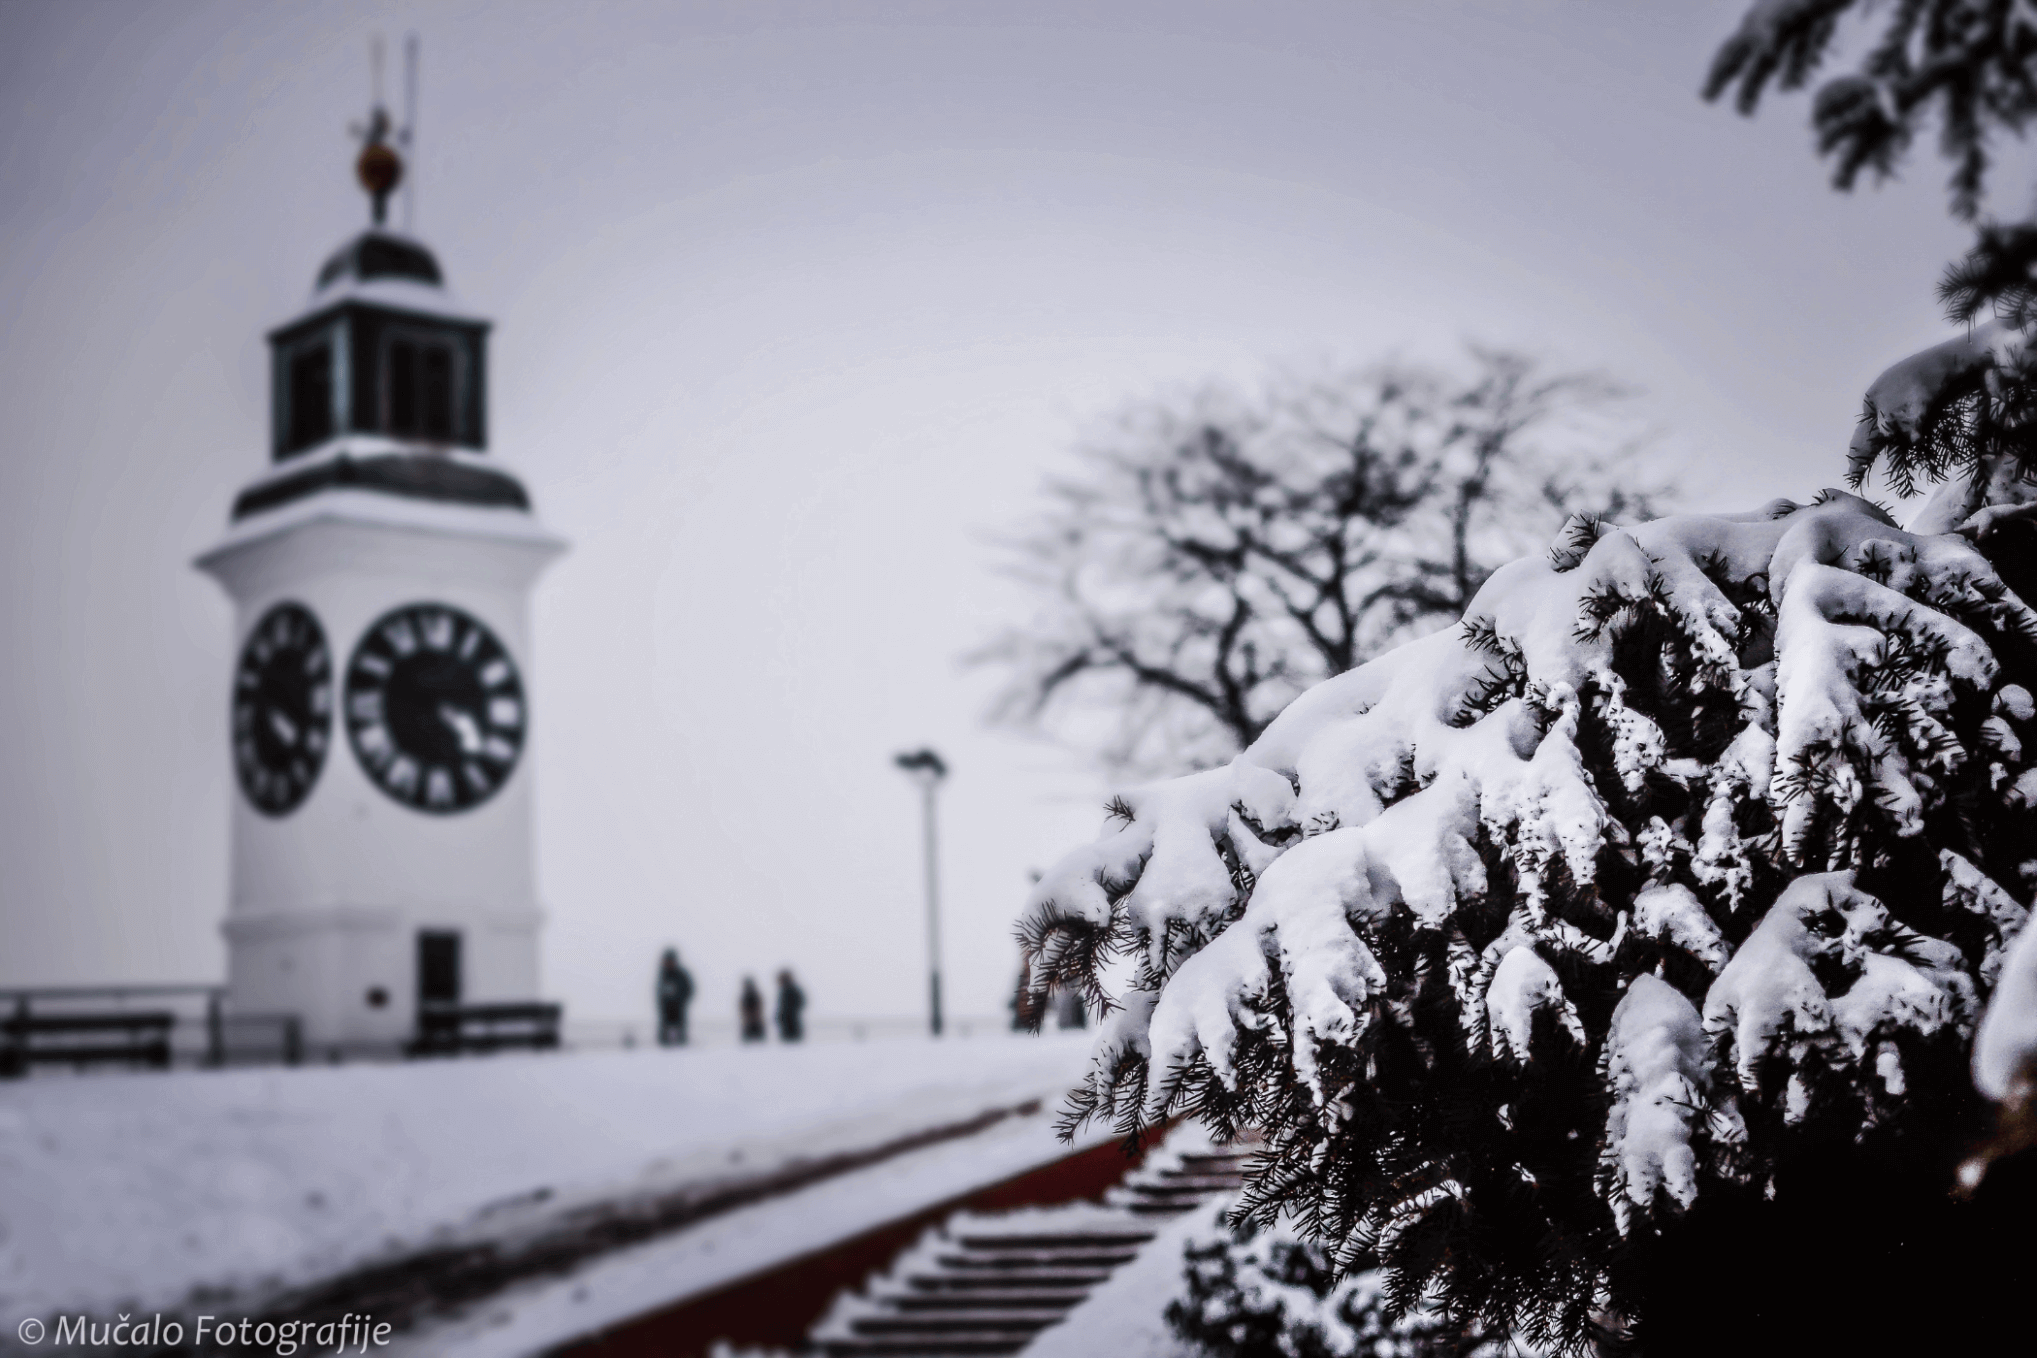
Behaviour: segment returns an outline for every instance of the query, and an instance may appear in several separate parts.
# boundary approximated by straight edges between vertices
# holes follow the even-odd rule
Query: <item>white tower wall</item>
[[[537,937],[542,915],[536,895],[531,844],[533,767],[527,742],[509,779],[485,803],[453,814],[426,814],[388,796],[368,778],[349,743],[338,707],[348,658],[368,627],[393,608],[424,602],[452,605],[487,625],[524,676],[530,673],[528,592],[538,572],[562,547],[519,511],[409,504],[364,492],[340,492],[275,524],[250,524],[201,558],[198,565],[219,579],[236,603],[236,648],[274,604],[294,601],[317,617],[333,660],[335,711],[323,768],[305,801],[283,816],[267,815],[236,794],[231,821],[231,898],[223,928],[229,943],[229,1001],[232,1013],[296,1013],[313,1048],[357,1049],[400,1045],[416,1027],[417,932],[439,928],[460,934],[463,1001],[528,1000],[537,996]]]

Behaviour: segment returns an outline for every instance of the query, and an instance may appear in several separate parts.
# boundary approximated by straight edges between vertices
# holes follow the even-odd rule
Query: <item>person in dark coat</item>
[[[788,1043],[795,1043],[803,1040],[803,1012],[806,1002],[805,994],[795,981],[789,969],[783,969],[778,975],[778,990],[775,1011],[775,1018],[781,1040]]]
[[[752,978],[746,976],[743,980],[739,1006],[741,1040],[746,1043],[765,1041],[766,1035],[764,1004],[761,994]]]
[[[661,1046],[686,1045],[688,1040],[687,1015],[695,984],[689,973],[681,964],[675,948],[667,948],[662,955],[656,980],[656,1000],[659,1018],[658,1041]]]

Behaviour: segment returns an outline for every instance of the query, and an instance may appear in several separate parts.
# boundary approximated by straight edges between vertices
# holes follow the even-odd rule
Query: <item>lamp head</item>
[[[894,761],[898,767],[920,781],[927,783],[937,783],[945,777],[948,771],[944,762],[931,748],[923,748],[917,751],[898,754]]]

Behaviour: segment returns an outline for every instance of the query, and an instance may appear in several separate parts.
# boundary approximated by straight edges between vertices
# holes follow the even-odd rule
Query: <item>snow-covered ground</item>
[[[1185,1291],[1184,1247],[1193,1236],[1207,1235],[1221,1206],[1213,1201],[1168,1223],[1133,1260],[1120,1268],[1058,1324],[1040,1332],[1020,1358],[1199,1358],[1203,1350],[1173,1335],[1164,1320],[1165,1305]]]
[[[86,1310],[171,1311],[196,1292],[253,1306],[285,1289],[434,1245],[527,1233],[580,1205],[631,1200],[859,1149],[1036,1099],[1050,1109],[1079,1074],[1089,1047],[1085,1034],[739,1049],[524,1055],[429,1063],[37,1079],[0,1085],[0,1317]],[[877,1166],[859,1172],[863,1194],[826,1221],[811,1219],[812,1245],[940,1199],[948,1178],[987,1180],[1057,1154],[1037,1116],[980,1144],[1009,1143],[980,1164],[963,1154],[933,1179],[932,1199]],[[799,1222],[751,1233],[748,1256],[761,1265],[800,1248]]]
[[[949,1141],[820,1183],[799,1192],[721,1215],[694,1227],[594,1259],[566,1275],[535,1279],[420,1327],[383,1351],[389,1358],[510,1358],[544,1353],[569,1340],[719,1288],[791,1256],[856,1235],[871,1225],[954,1199],[985,1183],[1007,1178],[1113,1137],[1106,1129],[1091,1129],[1072,1149],[1054,1134],[1051,1102],[1035,1116],[1009,1119],[974,1136]]]

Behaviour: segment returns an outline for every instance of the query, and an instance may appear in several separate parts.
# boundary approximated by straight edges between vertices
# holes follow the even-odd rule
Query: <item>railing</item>
[[[302,1062],[306,1056],[302,1023],[296,1014],[232,1012],[227,1006],[225,987],[197,984],[0,989],[0,1026],[16,1014],[32,1018],[82,1018],[122,1016],[110,1025],[115,1032],[143,1022],[146,1015],[167,1010],[174,1016],[167,1033],[170,1065],[179,1068]],[[905,1015],[815,1015],[808,1011],[803,1041],[811,1045],[924,1038],[928,1030],[925,1017]],[[648,1015],[640,1019],[564,1019],[558,1026],[559,1046],[566,1051],[624,1050],[657,1046],[657,1021]],[[740,1046],[736,1019],[695,1015],[690,1025],[689,1045],[700,1049]],[[950,1015],[944,1040],[979,1038],[1009,1032],[1010,1015]],[[331,1053],[320,1047],[321,1059],[400,1060],[406,1044],[395,1040],[370,1049],[356,1044]],[[768,1027],[768,1044],[778,1045],[775,1025]],[[15,1040],[0,1032],[0,1047]]]
[[[145,985],[0,989],[0,1044],[13,1054],[0,1062],[7,1073],[20,1073],[30,1063],[73,1064],[127,1061],[143,1064],[217,1067],[237,1063],[299,1063],[303,1058],[302,1025],[296,1014],[234,1013],[226,1008],[224,987],[198,984],[151,984]],[[95,1046],[80,1034],[127,1033],[126,1047],[99,1041]]]
[[[925,1016],[878,1015],[874,1016],[813,1015],[810,1010],[804,1020],[804,1043],[821,1044],[893,1040],[927,1036],[928,1026]],[[658,1024],[648,1015],[641,1019],[568,1018],[562,1026],[562,1046],[568,1050],[630,1049],[657,1046]],[[689,1019],[688,1045],[702,1049],[740,1046],[738,1022],[732,1018],[694,1018]],[[1008,1033],[1012,1026],[1008,1015],[947,1016],[945,1037],[963,1039]],[[779,1041],[775,1025],[767,1024],[767,1042],[775,1046]]]

